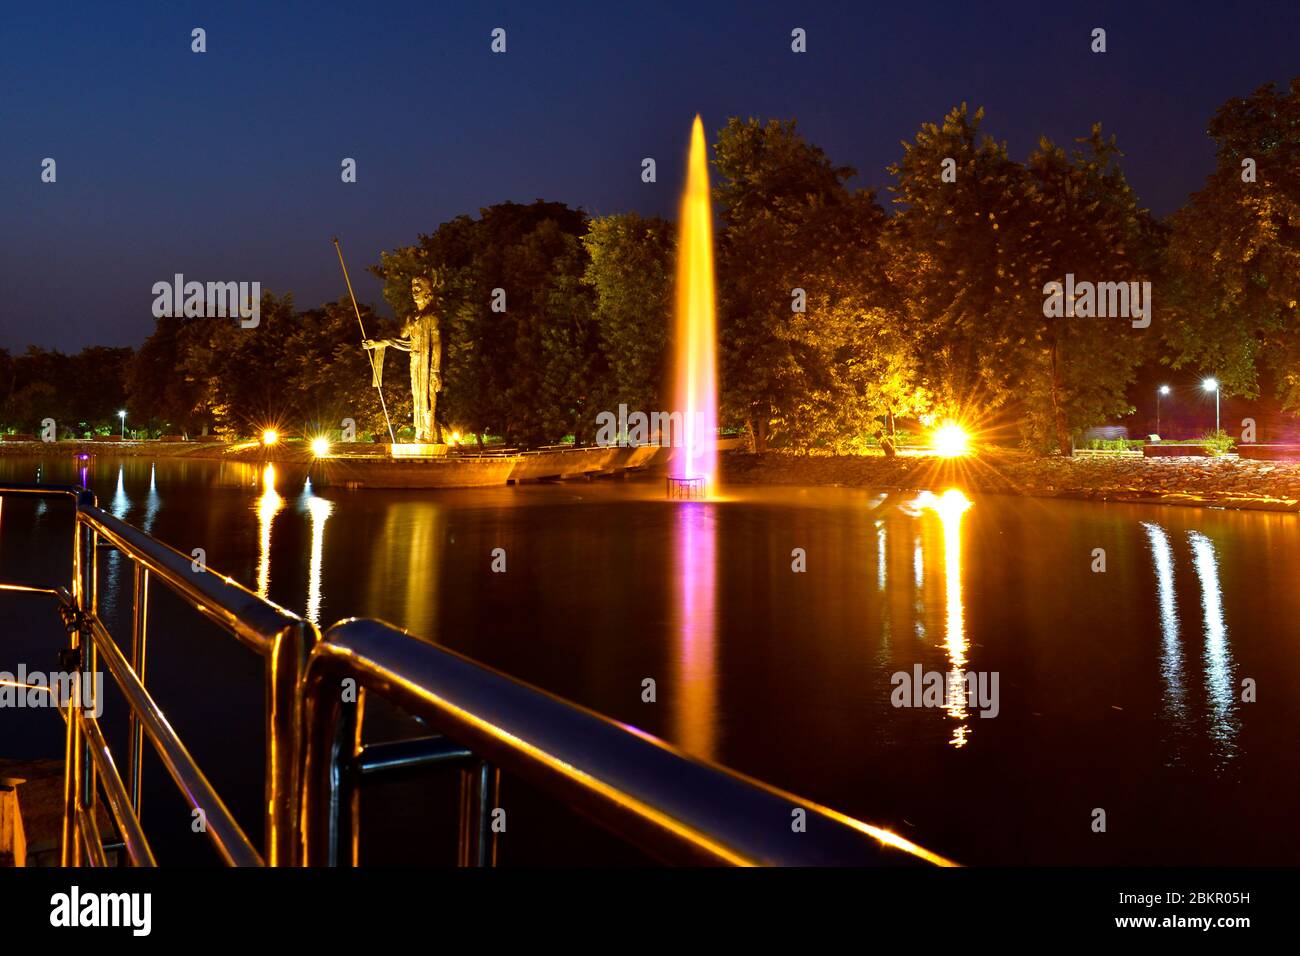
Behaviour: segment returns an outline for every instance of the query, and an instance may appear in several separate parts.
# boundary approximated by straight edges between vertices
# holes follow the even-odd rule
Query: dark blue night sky
[[[153,329],[151,285],[178,272],[199,280],[254,280],[308,308],[344,294],[329,237],[340,235],[362,300],[378,303],[378,283],[362,267],[449,218],[498,201],[553,198],[599,214],[630,210],[674,216],[690,120],[699,111],[711,132],[733,114],[798,119],[803,134],[882,192],[902,141],[962,101],[987,107],[986,129],[1023,159],[1041,134],[1067,142],[1098,120],[1119,137],[1128,177],[1146,206],[1165,215],[1201,185],[1214,160],[1205,125],[1220,102],[1300,73],[1300,2],[1035,3],[921,2],[567,3],[321,3],[121,4],[6,3],[0,12],[0,347],[136,345]],[[1088,35],[1096,25],[1107,28],[1109,53],[1092,55]],[[640,160],[658,159],[659,183],[641,183]],[[793,27],[808,30],[808,54],[789,52]],[[340,182],[342,157],[358,160],[359,183]],[[507,54],[489,52],[491,29],[508,30]],[[207,29],[208,53],[190,53],[190,30]],[[40,183],[40,162],[57,159],[58,183]]]

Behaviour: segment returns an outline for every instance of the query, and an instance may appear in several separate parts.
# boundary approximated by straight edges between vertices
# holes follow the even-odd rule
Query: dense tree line
[[[986,434],[1044,451],[1067,450],[1079,431],[1132,412],[1127,393],[1142,368],[1161,364],[1215,374],[1226,393],[1254,397],[1264,381],[1276,383],[1284,408],[1300,412],[1300,312],[1300,83],[1282,91],[1270,86],[1222,105],[1208,127],[1217,147],[1216,169],[1182,210],[1160,222],[1142,208],[1122,173],[1119,144],[1098,125],[1064,146],[1045,139],[1021,162],[984,131],[984,113],[961,106],[920,129],[891,169],[891,214],[873,191],[851,188],[855,170],[834,163],[790,122],[731,119],[715,140],[713,160],[722,422],[747,433],[755,444],[850,451],[900,418],[959,421]],[[559,202],[503,203],[453,219],[373,265],[396,320],[363,312],[368,335],[394,336],[411,308],[410,277],[438,273],[444,382],[437,413],[443,429],[521,444],[592,439],[600,410],[666,408],[676,234],[673,223],[632,213],[592,218]],[[23,431],[48,415],[81,430],[105,427],[125,402],[135,423],[163,432],[249,434],[269,425],[306,433],[336,430],[350,418],[361,436],[386,434],[349,301],[298,312],[291,298],[265,294],[257,329],[222,320],[162,319],[140,350],[91,349],[72,357],[33,349],[21,357],[0,353],[0,422]],[[1150,327],[1117,318],[1048,317],[1044,289],[1068,275],[1094,282],[1150,283],[1155,293]],[[382,383],[394,424],[409,425],[410,402],[404,357],[390,354]]]
[[[126,381],[132,362],[132,349],[95,346],[72,355],[33,347],[18,356],[0,348],[0,425],[5,431],[35,434],[43,432],[42,423],[48,419],[54,420],[56,433],[61,438],[85,438],[94,433],[117,432],[120,427],[118,412],[126,407]]]

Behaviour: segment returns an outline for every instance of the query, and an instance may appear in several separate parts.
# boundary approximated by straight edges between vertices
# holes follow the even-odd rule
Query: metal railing
[[[140,823],[141,762],[146,738],[192,809],[202,811],[207,835],[226,863],[244,865],[292,863],[296,841],[301,729],[297,686],[310,647],[318,635],[314,626],[97,507],[88,490],[68,486],[0,485],[0,497],[71,496],[75,502],[71,588],[41,588],[0,584],[1,589],[53,594],[58,598],[70,638],[64,665],[74,673],[99,673],[99,655],[128,703],[130,723],[125,781],[105,743],[96,717],[85,714],[80,693],[72,694],[66,709],[65,800],[61,859],[64,865],[79,865],[84,850],[92,865],[105,861],[96,821],[99,777],[131,863],[140,865],[154,862]],[[264,855],[258,852],[179,738],[145,685],[149,627],[149,593],[155,580],[172,591],[191,607],[266,660],[266,753]],[[101,539],[134,564],[131,649],[129,660],[102,621],[98,607],[98,545]]]
[[[357,793],[366,768],[378,762],[368,747],[359,746],[362,696],[347,693],[349,680],[427,722],[440,735],[421,739],[422,754],[411,754],[411,762],[459,761],[462,766],[461,860],[489,864],[494,857],[492,814],[499,770],[519,775],[663,862],[678,864],[782,865],[945,864],[949,862],[900,837],[730,771],[689,758],[671,746],[382,622],[353,618],[332,626],[311,653],[304,682],[306,744],[302,811],[304,864],[333,865],[346,862],[343,843],[349,841],[354,862],[359,830]]]
[[[127,858],[134,866],[156,863],[140,820],[141,754],[146,737],[192,809],[203,810],[208,835],[225,862],[234,865],[354,865],[359,858],[361,789],[366,780],[398,770],[449,764],[460,769],[459,864],[492,865],[496,859],[495,813],[502,770],[528,780],[623,839],[665,862],[750,865],[949,864],[947,860],[891,833],[720,767],[692,759],[664,742],[535,688],[380,621],[342,620],[321,637],[314,626],[98,508],[90,492],[76,487],[0,484],[0,496],[71,497],[75,509],[69,586],[0,585],[0,590],[55,596],[71,637],[63,658],[71,671],[97,673],[100,656],[126,700],[131,721],[126,780],[119,771],[99,725],[74,692],[67,703],[62,864],[104,865],[108,859],[97,817],[100,788]],[[266,661],[265,857],[258,852],[194,760],[145,686],[151,584],[156,580]],[[98,613],[97,544],[102,539],[134,564],[131,658],[127,658]],[[379,695],[436,730],[436,735],[364,745],[362,732],[365,695]]]

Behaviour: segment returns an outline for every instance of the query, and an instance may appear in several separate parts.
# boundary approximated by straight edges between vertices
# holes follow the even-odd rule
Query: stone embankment
[[[942,490],[953,486],[968,491],[1116,501],[1127,501],[1288,511],[1300,511],[1300,462],[1251,461],[1234,457],[1143,458],[1139,457],[1038,458],[1000,449],[955,459],[902,455],[891,460],[881,455],[846,456],[808,455],[774,452],[759,455],[736,453],[723,456],[722,475],[723,484],[783,484]]]

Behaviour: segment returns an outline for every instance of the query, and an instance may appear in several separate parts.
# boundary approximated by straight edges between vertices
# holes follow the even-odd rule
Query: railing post
[[[478,761],[475,766],[462,770],[460,774],[460,796],[458,865],[464,867],[477,867],[496,866],[497,836],[491,826],[491,816],[499,798],[499,770],[487,761]]]
[[[149,570],[138,561],[134,561],[133,625],[131,665],[143,686],[147,682],[145,677],[147,644]],[[129,783],[132,810],[139,817],[141,802],[141,770],[144,735],[143,728],[135,711],[131,709],[129,719],[129,751],[128,755]]]
[[[62,829],[61,862],[63,866],[80,866],[82,861],[82,837],[80,825],[79,807],[89,805],[86,795],[88,790],[93,795],[93,777],[86,767],[90,760],[81,736],[79,713],[82,698],[81,677],[90,662],[86,645],[80,628],[81,616],[87,612],[87,594],[93,592],[94,567],[94,538],[84,529],[79,502],[74,517],[73,541],[72,608],[74,615],[68,632],[69,647],[63,665],[76,675],[73,681],[74,692],[67,703],[64,779],[64,807]]]
[[[269,866],[293,866],[297,855],[303,727],[302,702],[299,692],[300,683],[316,632],[313,625],[299,622],[284,627],[277,633],[267,656],[266,711],[266,764],[265,781],[266,823],[264,856]]]
[[[479,766],[478,793],[479,797],[478,816],[478,829],[476,849],[476,865],[480,867],[495,867],[497,860],[497,834],[492,825],[492,816],[499,802],[500,773],[498,768],[486,761],[482,761]]]
[[[64,867],[80,866],[79,840],[76,809],[80,785],[77,769],[79,765],[78,739],[79,723],[77,716],[80,693],[70,694],[67,704],[63,793],[64,801],[61,840],[60,864]],[[79,640],[75,632],[69,636],[73,651],[66,656],[68,660],[79,660]]]
[[[354,700],[345,701],[338,671],[322,661],[316,668],[308,671],[302,683],[304,738],[300,827],[302,834],[300,864],[306,866],[338,866],[342,833],[355,834],[357,824],[351,818],[357,804],[351,799],[351,790],[357,783],[344,778],[352,772],[351,764],[358,733],[358,703]]]
[[[80,756],[81,801],[91,819],[95,820],[97,793],[96,769],[91,753],[86,745],[84,731],[78,729],[78,748]],[[88,629],[83,634],[84,640],[80,640],[82,674],[90,675],[91,685],[88,691],[80,687],[81,677],[77,680],[78,688],[83,694],[82,700],[90,700],[93,713],[95,709],[95,692],[93,675],[98,669],[98,655],[93,633]],[[88,571],[89,610],[86,616],[95,617],[98,611],[98,534],[92,529],[87,542],[89,552]]]
[[[347,762],[342,769],[339,811],[346,816],[340,823],[340,837],[345,831],[349,840],[349,865],[355,868],[360,866],[361,775],[359,764],[363,749],[362,741],[366,696],[364,688],[358,685],[356,689],[356,702],[352,705],[344,703],[343,720],[346,737],[342,744],[346,747],[350,739],[350,745]],[[346,824],[346,831],[342,829],[342,824]]]

